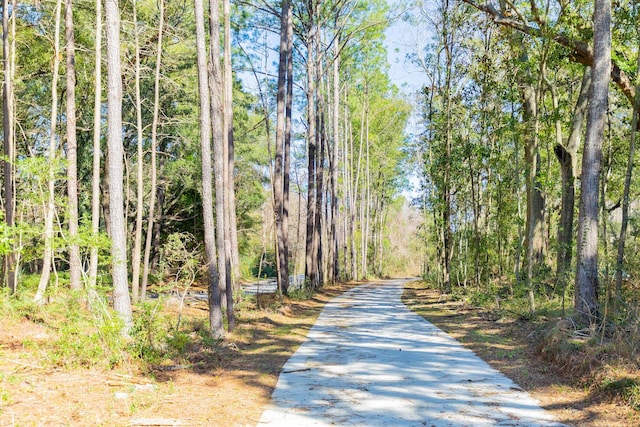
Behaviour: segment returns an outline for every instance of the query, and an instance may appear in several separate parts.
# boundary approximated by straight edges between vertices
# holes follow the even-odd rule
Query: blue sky
[[[424,51],[424,46],[429,40],[431,36],[426,26],[419,26],[401,19],[396,19],[387,30],[385,44],[387,48],[387,56],[390,66],[389,75],[392,82],[399,87],[411,104],[415,105],[417,92],[428,80],[423,70],[409,59],[407,57]],[[402,194],[410,200],[418,196],[420,183],[415,173],[409,172],[409,188],[405,189]],[[411,139],[421,132],[420,120],[416,109],[409,119],[406,130]],[[391,5],[397,5],[397,0],[388,0]],[[417,13],[415,9],[407,13]],[[415,18],[414,22],[421,22]]]
[[[425,75],[417,66],[407,59],[407,55],[413,55],[422,50],[425,43],[429,37],[427,31],[419,26],[405,21],[401,19],[396,19],[386,31],[386,44],[390,66],[390,77],[393,83],[400,87],[405,87],[406,91],[413,92],[418,89],[427,82]],[[397,0],[389,0],[390,5],[397,5]]]

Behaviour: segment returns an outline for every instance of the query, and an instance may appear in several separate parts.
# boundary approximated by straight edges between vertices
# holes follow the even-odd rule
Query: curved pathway
[[[445,333],[406,308],[400,299],[405,279],[367,284],[346,292],[328,303],[308,335],[307,340],[284,366],[269,404],[257,426],[425,426],[430,427],[459,426],[503,426],[560,427],[551,415],[539,407],[537,402],[510,380],[495,370]]]

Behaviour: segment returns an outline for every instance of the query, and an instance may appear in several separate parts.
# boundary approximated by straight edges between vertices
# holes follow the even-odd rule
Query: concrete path
[[[503,426],[560,427],[551,415],[540,408],[537,402],[510,380],[495,370],[442,331],[409,310],[399,301],[405,280],[368,284],[351,290],[334,299],[327,305],[309,334],[307,340],[284,366],[269,406],[262,415],[258,427],[289,426],[294,427],[317,426]]]

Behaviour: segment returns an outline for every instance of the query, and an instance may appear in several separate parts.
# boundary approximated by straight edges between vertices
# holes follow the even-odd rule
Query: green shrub
[[[18,320],[16,319],[24,318],[32,320],[37,317],[37,313],[41,309],[33,302],[33,298],[27,297],[23,294],[17,294],[11,295],[7,288],[0,288],[0,315],[5,319],[9,319]]]
[[[167,327],[159,311],[161,304],[161,300],[155,301],[145,301],[138,305],[138,309],[134,316],[134,324],[131,334],[133,339],[129,347],[133,357],[151,364],[159,363],[163,359],[166,348],[164,348],[167,341]]]
[[[188,345],[192,343],[192,339],[190,335],[184,332],[176,331],[172,334],[166,336],[166,344],[167,342],[169,351],[179,356],[184,354],[188,347]]]
[[[290,299],[294,300],[298,300],[301,301],[306,300],[312,297],[314,292],[309,288],[305,286],[305,287],[294,289],[289,290],[287,295]]]
[[[118,315],[109,310],[101,312],[91,312],[81,306],[78,299],[69,297],[49,306],[50,316],[60,318],[54,324],[58,325],[58,338],[54,343],[50,356],[53,363],[58,366],[72,367],[103,368],[112,368],[125,360],[126,341],[121,334],[123,324]]]
[[[640,410],[640,380],[637,378],[626,377],[620,378],[616,378],[606,377],[601,384],[601,390],[610,395],[617,396],[624,400],[631,407],[636,410]]]
[[[38,274],[21,274],[19,281],[19,288],[20,294],[29,293],[35,293],[39,283],[40,275]]]

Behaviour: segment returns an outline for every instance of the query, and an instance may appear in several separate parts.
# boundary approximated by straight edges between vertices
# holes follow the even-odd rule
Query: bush
[[[0,312],[3,318],[16,320],[20,318],[25,318],[31,320],[36,320],[38,311],[39,311],[39,307],[34,303],[32,298],[27,298],[21,294],[11,295],[8,288],[0,288]]]
[[[277,277],[277,273],[276,256],[274,251],[268,251],[263,254],[258,255],[252,264],[250,272],[253,277],[258,277],[259,274],[261,278],[273,277]]]
[[[640,379],[636,377],[617,377],[606,377],[602,382],[600,387],[601,391],[613,396],[617,396],[636,411],[640,411]]]
[[[162,360],[166,350],[165,345],[167,341],[167,328],[163,319],[159,312],[161,304],[161,300],[155,301],[147,301],[143,302],[139,305],[134,316],[134,325],[131,333],[133,339],[129,347],[133,357],[141,360],[147,363],[154,364],[158,363]]]
[[[55,365],[69,367],[105,368],[110,369],[118,365],[126,359],[125,354],[126,345],[121,333],[123,324],[117,316],[113,316],[94,321],[84,318],[79,318],[64,322],[59,330],[59,338],[55,343],[55,347],[52,353],[52,361]]]
[[[111,369],[125,360],[126,343],[121,334],[123,323],[117,314],[108,309],[92,311],[84,308],[77,296],[68,296],[44,307],[50,320],[49,324],[57,328],[58,339],[53,343],[53,347],[50,353],[51,360],[54,365],[69,367],[104,368]],[[106,308],[106,303],[101,305]]]

